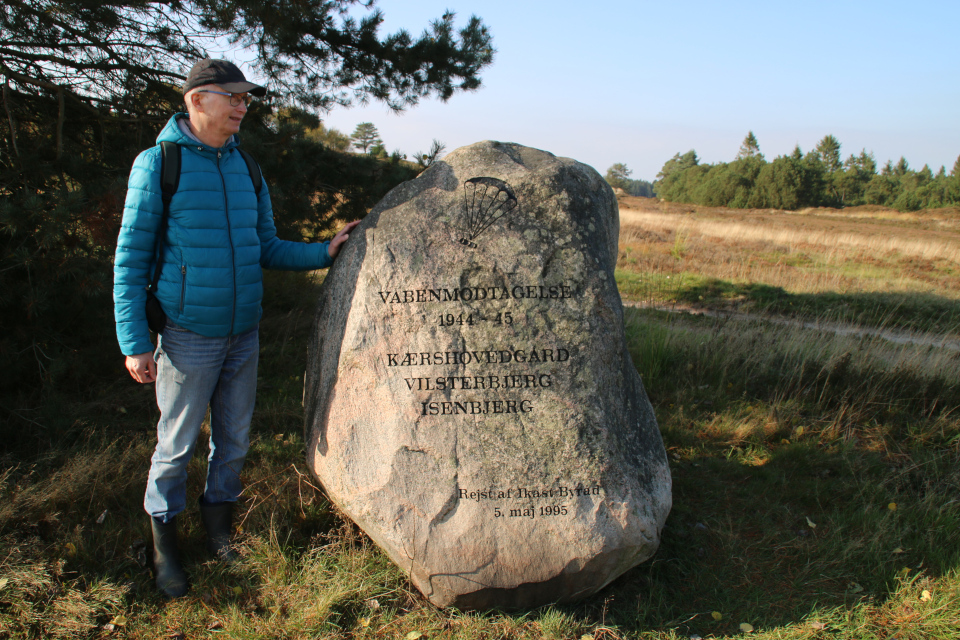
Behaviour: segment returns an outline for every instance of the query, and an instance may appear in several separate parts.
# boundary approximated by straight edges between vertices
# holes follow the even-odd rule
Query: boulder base
[[[625,345],[621,302],[614,278],[619,228],[617,202],[608,184],[589,166],[520,145],[484,142],[457,150],[384,198],[356,229],[331,270],[322,289],[309,356],[305,393],[307,459],[331,499],[391,557],[433,604],[469,609],[522,608],[572,601],[594,593],[654,553],[671,504],[671,478],[654,413]]]

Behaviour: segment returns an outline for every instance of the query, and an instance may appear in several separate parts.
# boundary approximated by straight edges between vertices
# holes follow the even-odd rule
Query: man
[[[139,154],[131,171],[115,262],[114,299],[118,338],[129,374],[140,383],[156,382],[156,396],[161,415],[158,425],[158,443],[152,459],[144,505],[151,518],[157,586],[166,597],[175,598],[187,593],[187,579],[178,558],[176,516],[186,508],[186,473],[208,405],[211,413],[210,453],[205,487],[199,501],[209,551],[222,561],[236,558],[229,545],[232,508],[242,488],[239,476],[249,444],[248,433],[255,401],[262,291],[261,267],[295,270],[328,268],[357,223],[348,224],[328,243],[287,242],[277,239],[267,185],[257,193],[247,164],[239,152],[237,134],[252,96],[264,96],[266,89],[248,81],[233,63],[206,58],[192,66],[183,88],[187,112],[174,115],[157,138],[158,145]],[[163,210],[161,191],[161,141],[172,141],[181,147],[180,182],[170,204],[161,250],[156,251]],[[150,339],[145,310],[146,290],[156,268],[161,270],[155,294],[168,318],[155,352]]]

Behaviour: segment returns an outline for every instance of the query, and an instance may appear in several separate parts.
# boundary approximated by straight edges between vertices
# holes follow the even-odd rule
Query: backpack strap
[[[178,188],[180,179],[181,149],[176,143],[169,141],[160,142],[161,150],[161,193],[163,205],[160,226],[156,237],[155,250],[157,257],[152,283],[146,288],[149,293],[156,293],[162,265],[163,239],[166,232],[170,203]]]
[[[237,149],[243,158],[247,165],[248,171],[254,186],[255,192],[258,197],[261,190],[263,182],[262,177],[262,173],[258,164],[250,154],[244,150],[238,147]]]
[[[167,215],[170,201],[178,189],[180,178],[181,150],[179,145],[171,141],[161,141],[161,189],[163,201],[165,205],[164,216]]]

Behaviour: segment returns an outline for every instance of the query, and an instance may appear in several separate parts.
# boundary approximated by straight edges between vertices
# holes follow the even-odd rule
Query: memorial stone
[[[352,234],[322,286],[309,356],[305,390],[307,459],[332,501],[379,545],[433,604],[467,609],[522,608],[572,601],[594,593],[654,553],[671,504],[671,477],[653,410],[625,345],[622,306],[614,277],[619,227],[617,202],[608,184],[589,166],[531,148],[488,141],[461,148],[389,193]]]

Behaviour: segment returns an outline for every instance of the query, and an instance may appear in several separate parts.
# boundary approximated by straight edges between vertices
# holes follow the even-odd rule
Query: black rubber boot
[[[178,553],[177,528],[176,518],[165,524],[157,518],[151,518],[154,547],[153,557],[157,588],[166,598],[173,599],[185,595],[188,589],[187,577],[180,563]]]
[[[232,525],[233,502],[228,502],[212,505],[205,504],[201,497],[200,510],[202,522],[207,533],[207,549],[215,558],[223,562],[232,563],[238,560],[239,556],[232,548],[230,544]]]

